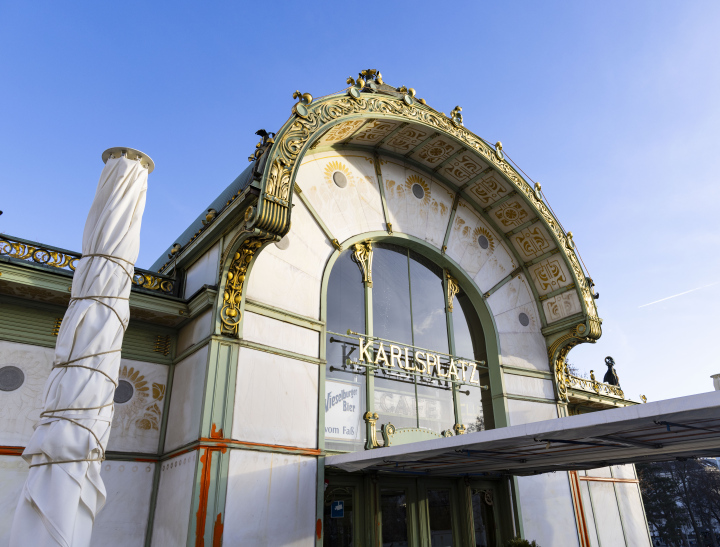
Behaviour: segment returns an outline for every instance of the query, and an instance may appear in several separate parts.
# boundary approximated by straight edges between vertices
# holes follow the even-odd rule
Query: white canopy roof
[[[490,473],[508,473],[516,475],[527,475],[554,471],[589,469],[612,465],[720,455],[720,391],[691,396],[502,428],[458,436],[326,457],[325,466],[352,472],[359,471],[420,474],[430,476],[463,476]]]

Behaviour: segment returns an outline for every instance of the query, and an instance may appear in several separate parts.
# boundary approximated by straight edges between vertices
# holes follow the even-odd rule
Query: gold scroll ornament
[[[223,303],[220,314],[221,320],[221,333],[229,335],[238,336],[238,328],[241,318],[241,313],[240,309],[242,300],[242,294],[244,283],[249,265],[252,259],[255,254],[263,244],[262,240],[255,238],[251,238],[242,243],[241,247],[236,252],[227,274],[225,290],[223,296]]]

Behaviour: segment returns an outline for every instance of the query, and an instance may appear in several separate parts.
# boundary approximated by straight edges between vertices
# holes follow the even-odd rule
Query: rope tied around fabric
[[[83,424],[79,420],[105,421],[109,423],[113,417],[101,416],[79,416],[82,412],[95,410],[99,411],[105,408],[113,407],[114,401],[91,407],[73,407],[45,410],[40,415],[41,423],[49,423],[59,420],[67,421],[89,432],[95,440],[96,446],[90,452],[99,451],[99,458],[90,458],[55,460],[30,464],[29,467],[34,467],[64,463],[101,462],[105,460],[105,451],[99,438],[92,428]],[[117,380],[101,369],[78,363],[81,361],[95,357],[121,352],[121,348],[81,356],[67,361],[54,364],[52,369],[67,368],[81,368],[99,373],[113,384],[115,390],[119,385]],[[128,326],[114,306],[101,300],[103,299],[124,300],[129,302],[129,297],[106,295],[88,295],[70,298],[70,306],[76,301],[91,300],[111,310],[120,323],[124,333]],[[132,284],[134,269],[134,263],[121,257],[98,253],[84,255],[80,258],[102,258],[114,263],[126,274]],[[74,412],[72,416],[55,415],[62,412]],[[128,271],[125,264],[129,264],[133,269],[133,274]]]

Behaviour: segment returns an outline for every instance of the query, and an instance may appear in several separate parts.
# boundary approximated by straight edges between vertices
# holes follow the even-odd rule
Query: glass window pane
[[[325,496],[324,513],[324,544],[341,547],[350,547],[357,544],[353,542],[353,518],[354,514],[353,499],[353,487],[331,487]],[[335,508],[335,515],[339,514],[338,507],[338,502],[341,502],[343,506],[342,517],[337,517],[333,518],[333,505]]]
[[[412,338],[410,318],[410,294],[408,276],[408,266],[407,249],[392,245],[378,244],[374,247],[372,268],[373,272],[373,287],[372,291],[373,307],[373,330],[375,335],[387,339],[412,345]]]
[[[382,489],[380,497],[382,532],[382,545],[385,547],[407,547],[408,543],[408,515],[406,494],[404,490],[396,489]]]
[[[488,495],[486,491],[473,489],[471,497],[472,503],[475,538],[475,547],[492,547],[496,546],[494,517],[493,510],[493,505],[489,504],[487,500],[492,500],[492,492]]]
[[[365,368],[345,364],[347,359],[356,360],[358,352],[358,342],[347,338],[328,334],[326,347],[327,365],[325,391],[325,447],[334,450],[354,451],[362,448],[365,437],[365,426],[361,416],[365,410]],[[329,280],[327,292],[327,327],[329,331],[344,333],[349,329],[361,333],[365,333],[365,298],[361,272],[351,258],[351,251],[344,251],[334,265]]]
[[[464,307],[471,306],[470,302],[466,299],[456,295],[452,314],[454,339],[455,345],[455,353],[457,356],[471,359],[482,359],[475,356],[476,355],[473,344],[472,336],[465,312]],[[474,309],[469,311],[474,315]]]
[[[411,251],[410,256],[410,275],[412,291],[412,308],[414,345],[435,351],[448,353],[448,339],[442,269],[416,253]]]
[[[443,382],[437,379],[431,384],[424,380],[420,379],[417,386],[418,398],[419,426],[440,433],[445,430],[452,430],[455,423],[455,417],[451,386],[450,382]]]
[[[475,432],[487,429],[485,422],[483,410],[482,399],[483,395],[487,393],[476,387],[465,385],[461,385],[458,394],[458,398],[460,406],[460,414],[467,433]],[[485,383],[481,377],[481,383]]]
[[[431,547],[452,547],[453,543],[452,522],[451,513],[450,490],[445,489],[441,490],[428,489],[427,491]]]

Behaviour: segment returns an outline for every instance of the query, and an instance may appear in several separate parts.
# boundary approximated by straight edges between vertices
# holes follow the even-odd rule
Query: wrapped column
[[[13,522],[10,546],[37,546],[89,547],[94,519],[105,503],[106,493],[100,474],[112,423],[114,390],[117,386],[122,342],[129,320],[129,300],[135,261],[138,257],[141,222],[145,204],[148,175],[155,167],[148,155],[130,148],[111,148],[102,154],[105,163],[83,233],[82,253],[73,278],[70,303],[62,322],[56,345],[52,370],[45,386],[43,407],[38,424],[23,454],[30,467]]]

